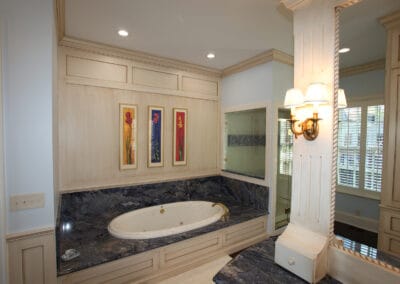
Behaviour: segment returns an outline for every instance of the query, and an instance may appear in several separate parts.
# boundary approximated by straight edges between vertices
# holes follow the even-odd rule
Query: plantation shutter
[[[384,124],[384,105],[376,105],[374,106],[368,106],[367,113],[367,129],[366,144],[365,167],[365,171],[364,188],[368,190],[380,192],[381,191],[382,177],[383,150]]]
[[[344,186],[356,188],[359,188],[360,155],[361,118],[361,107],[352,107],[352,108],[339,109],[338,138],[338,142],[337,179],[337,183]]]
[[[292,161],[293,135],[290,129],[291,128],[289,120],[283,119],[279,121],[279,173],[283,175],[292,175]]]

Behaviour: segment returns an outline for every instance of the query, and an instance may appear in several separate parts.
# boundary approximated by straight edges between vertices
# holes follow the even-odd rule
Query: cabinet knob
[[[295,265],[295,261],[294,257],[290,257],[288,260],[288,264],[291,266]]]

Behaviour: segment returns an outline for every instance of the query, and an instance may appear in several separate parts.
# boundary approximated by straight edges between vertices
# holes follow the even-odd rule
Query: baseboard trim
[[[378,233],[379,224],[378,220],[373,219],[359,216],[342,211],[336,211],[335,214],[335,221],[337,221],[343,223],[372,232]]]

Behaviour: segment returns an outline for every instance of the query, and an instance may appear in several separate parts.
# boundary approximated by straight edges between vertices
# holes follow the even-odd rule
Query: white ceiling
[[[386,36],[384,27],[379,22],[379,18],[399,9],[400,11],[400,0],[363,0],[363,1],[342,11],[340,18],[340,42],[342,47],[346,46],[351,48],[351,52],[340,55],[340,67],[346,67],[358,65],[380,59],[385,57],[386,47]]]
[[[176,59],[220,69],[230,66],[272,48],[278,49],[291,54],[293,53],[292,21],[286,9],[280,4],[280,0],[112,0],[66,0],[66,35],[84,39]],[[121,28],[128,30],[130,34],[128,38],[122,38],[117,35],[117,30]],[[208,60],[205,56],[208,51],[214,51],[217,57],[213,60]]]
[[[293,54],[293,38],[292,19],[289,11],[280,4],[280,0],[112,0],[65,0],[66,35],[96,42],[181,60],[205,66],[221,69],[228,67],[272,48]],[[392,11],[400,9],[400,0],[363,0],[362,2],[344,10],[340,20],[340,37],[342,46],[348,46],[353,50],[341,56],[341,67],[353,66],[385,57],[385,31],[376,19]],[[122,38],[117,35],[117,31],[122,28],[128,30],[130,34],[128,38]],[[209,61],[205,56],[209,51],[215,52],[216,58]]]

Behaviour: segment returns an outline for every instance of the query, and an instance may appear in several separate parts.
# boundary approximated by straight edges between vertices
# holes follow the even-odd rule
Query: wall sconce
[[[319,133],[319,126],[318,122],[321,118],[318,118],[318,107],[320,104],[324,104],[328,103],[328,94],[327,85],[320,83],[311,83],[307,89],[306,96],[304,97],[300,89],[290,89],[286,92],[284,104],[285,108],[291,108],[290,122],[291,124],[291,130],[296,138],[301,135],[303,135],[305,139],[311,141],[316,139]],[[309,104],[313,104],[313,114],[312,118],[307,118],[303,121],[296,120],[295,112],[295,108]]]

